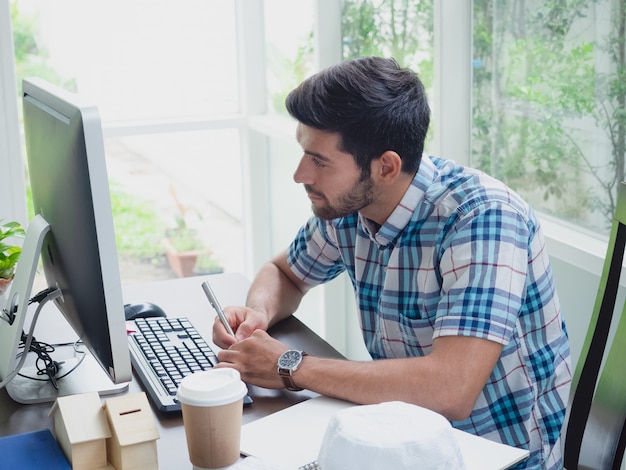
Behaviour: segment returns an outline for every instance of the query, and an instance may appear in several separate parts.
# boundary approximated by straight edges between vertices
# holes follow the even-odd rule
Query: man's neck
[[[396,180],[393,185],[387,186],[384,188],[373,188],[374,192],[378,190],[379,194],[375,202],[364,208],[359,211],[361,215],[371,221],[379,227],[383,225],[401,201],[415,176],[403,173]]]

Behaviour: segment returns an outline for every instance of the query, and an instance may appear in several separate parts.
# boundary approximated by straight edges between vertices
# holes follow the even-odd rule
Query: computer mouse
[[[140,303],[126,304],[124,306],[126,320],[133,320],[137,318],[162,317],[166,317],[166,313],[158,306],[152,303],[148,302],[144,302]]]

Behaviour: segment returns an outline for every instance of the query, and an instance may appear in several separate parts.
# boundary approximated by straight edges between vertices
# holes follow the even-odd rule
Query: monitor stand
[[[0,381],[4,381],[16,372],[17,367],[21,367],[16,358],[28,308],[28,303],[31,297],[33,284],[44,238],[50,229],[50,225],[41,215],[37,215],[30,221],[19,262],[6,304],[1,313],[0,328]],[[128,389],[128,383],[114,384],[90,353],[85,350],[86,356],[82,363],[68,375],[57,381],[58,391],[51,383],[33,380],[17,375],[6,385],[7,391],[14,401],[24,404],[50,402],[61,396],[97,391],[102,395],[120,393]],[[73,367],[77,358],[57,358],[55,353],[55,360],[64,362],[58,375],[60,376]],[[20,369],[20,373],[27,376],[36,377],[35,367]],[[32,322],[36,322],[39,311],[33,316]],[[39,310],[44,304],[40,303]]]
[[[86,355],[82,363],[68,375],[57,380],[58,390],[49,381],[33,380],[27,377],[37,377],[37,371],[35,367],[23,367],[20,372],[6,387],[9,395],[16,402],[26,404],[53,402],[59,397],[91,392],[97,392],[102,396],[111,395],[124,392],[128,389],[128,383],[114,384],[89,352],[85,351]],[[58,374],[60,376],[76,366],[79,359],[78,358],[64,359]]]

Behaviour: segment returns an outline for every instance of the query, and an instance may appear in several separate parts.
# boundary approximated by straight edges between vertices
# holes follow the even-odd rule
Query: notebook
[[[355,404],[323,396],[320,396],[297,404],[242,426],[241,441],[241,453],[248,456],[254,456],[288,469],[296,469],[316,460],[329,419],[335,412]],[[517,448],[498,443],[455,429],[457,440],[462,450],[467,470],[503,470],[527,458],[530,453],[526,450]]]
[[[7,436],[0,438],[0,452],[2,460],[1,468],[26,470],[33,469],[39,470],[43,469],[50,470],[71,470],[71,467],[51,432],[47,429],[39,431]]]

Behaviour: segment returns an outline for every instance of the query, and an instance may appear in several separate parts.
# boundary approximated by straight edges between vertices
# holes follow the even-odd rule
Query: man
[[[505,185],[480,172],[438,158],[421,156],[430,116],[424,88],[416,74],[389,59],[368,57],[342,63],[308,78],[286,98],[287,111],[298,121],[297,139],[304,152],[293,179],[305,187],[314,213],[289,247],[261,269],[250,288],[246,307],[230,307],[225,311],[236,336],[229,336],[220,322],[214,323],[214,342],[225,349],[219,353],[220,366],[236,367],[246,382],[269,388],[305,388],[327,395],[363,404],[399,400],[427,407],[447,417],[455,427],[500,442],[530,450],[531,456],[519,468],[561,468],[560,432],[569,392],[570,376],[568,340],[539,223],[530,207]],[[303,295],[312,287],[334,278],[344,271],[350,276],[357,300],[363,337],[373,361],[359,362],[300,355],[266,334],[268,327],[294,313]]]

